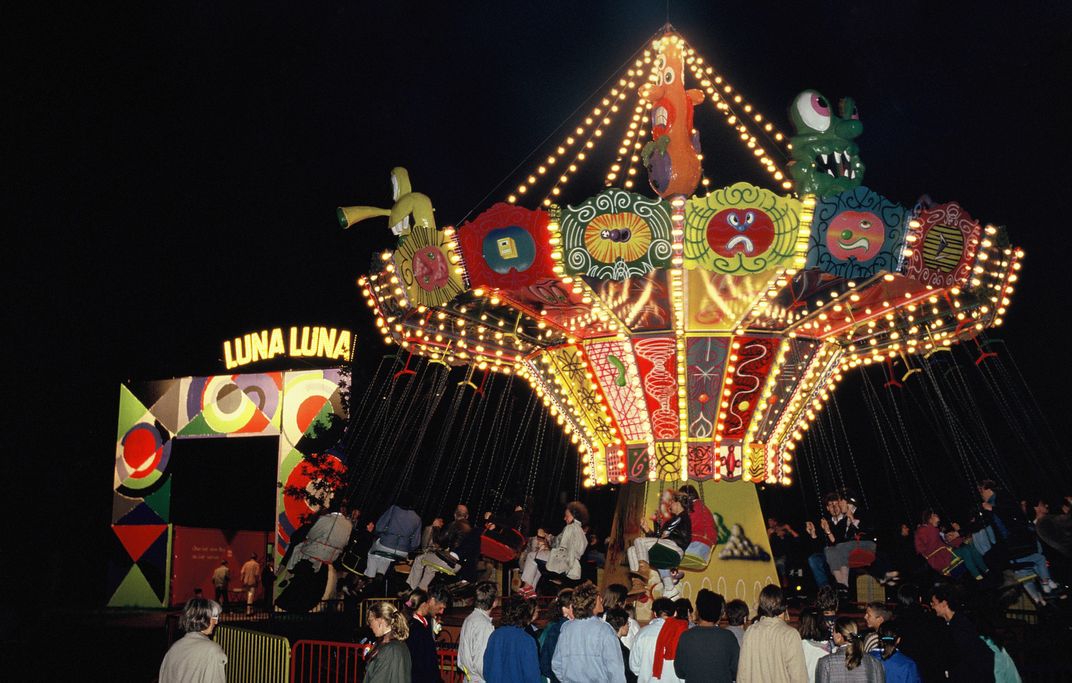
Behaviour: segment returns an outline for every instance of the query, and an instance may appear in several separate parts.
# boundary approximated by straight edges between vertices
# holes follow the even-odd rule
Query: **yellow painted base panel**
[[[713,548],[709,565],[703,571],[687,571],[680,584],[681,596],[694,600],[699,590],[706,588],[722,594],[727,600],[742,599],[747,603],[753,616],[760,591],[769,583],[779,584],[773,560],[720,559],[719,554],[725,546],[719,545]],[[682,482],[656,482],[623,484],[620,492],[608,546],[607,561],[600,584],[602,588],[611,583],[620,583],[630,587],[631,582],[625,550],[636,537],[643,535],[639,525],[641,519],[649,519],[657,508],[662,490],[681,487]],[[765,521],[754,484],[746,482],[691,481],[687,482],[700,490],[702,502],[714,513],[721,517],[726,527],[740,526],[746,538],[770,554]],[[652,600],[662,595],[662,585],[656,581],[647,582],[645,599],[637,600],[637,617],[641,622],[650,619],[650,605]]]

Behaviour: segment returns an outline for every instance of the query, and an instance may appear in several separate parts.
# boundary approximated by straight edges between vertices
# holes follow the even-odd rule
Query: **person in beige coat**
[[[768,584],[760,593],[757,609],[759,620],[745,631],[739,659],[737,683],[808,683],[808,677],[799,633],[786,622],[786,602],[781,587]]]

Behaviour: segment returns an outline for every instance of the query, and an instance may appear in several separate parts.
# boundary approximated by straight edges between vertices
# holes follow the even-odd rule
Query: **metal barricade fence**
[[[285,637],[258,632],[226,625],[217,626],[213,638],[223,649],[228,658],[226,669],[226,678],[231,683],[286,683],[290,674],[290,664],[291,650],[289,642]]]
[[[465,677],[463,673],[458,669],[458,650],[456,646],[449,647],[441,647],[437,649],[437,656],[441,679],[445,683],[464,683]]]
[[[306,640],[296,641],[291,651],[290,666],[290,683],[341,683],[359,680],[364,673],[363,646],[349,643]]]
[[[360,679],[364,673],[364,646],[350,643],[306,640],[300,640],[294,643],[290,658],[290,683],[347,683]],[[458,650],[455,646],[437,648],[437,661],[443,683],[464,683],[464,675],[457,667]]]

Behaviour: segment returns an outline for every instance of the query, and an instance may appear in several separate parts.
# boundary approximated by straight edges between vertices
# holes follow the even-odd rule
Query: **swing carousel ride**
[[[414,356],[479,373],[515,374],[526,380],[575,446],[582,462],[584,487],[646,482],[645,490],[691,479],[709,496],[722,496],[715,482],[791,485],[796,450],[844,376],[859,366],[912,364],[1002,323],[1021,268],[1022,251],[1010,245],[1003,227],[981,223],[955,202],[900,204],[863,185],[865,168],[856,142],[863,128],[852,99],[842,99],[837,108],[818,91],[808,90],[794,98],[788,111],[796,134],[783,133],[669,26],[616,76],[588,114],[501,201],[458,226],[438,227],[429,197],[413,190],[405,168],[392,170],[393,207],[341,207],[337,213],[344,228],[374,216],[387,216],[398,247],[381,254],[359,284],[385,341]],[[769,176],[771,189],[742,182],[715,188],[705,175],[694,109],[709,106]],[[597,195],[567,200],[567,186],[620,128],[622,132]],[[641,193],[640,168],[645,168],[654,197]]]

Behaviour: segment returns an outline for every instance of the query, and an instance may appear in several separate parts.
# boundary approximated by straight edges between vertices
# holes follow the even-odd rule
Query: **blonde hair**
[[[385,620],[390,628],[388,633],[392,639],[399,640],[407,640],[409,633],[409,628],[406,616],[400,611],[391,602],[385,601],[376,601],[368,607],[367,617],[376,617]]]
[[[846,641],[845,657],[847,670],[852,670],[861,664],[864,653],[863,645],[856,622],[850,618],[844,617],[840,617],[835,622],[835,630]]]

